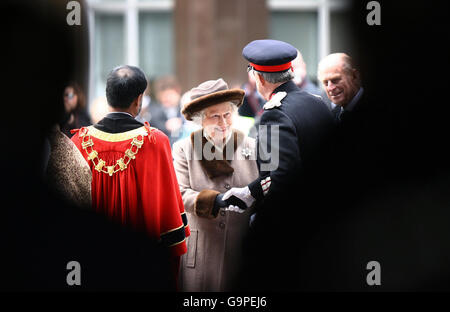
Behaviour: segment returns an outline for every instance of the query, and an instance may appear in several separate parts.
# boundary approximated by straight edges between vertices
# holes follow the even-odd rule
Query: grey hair
[[[202,122],[205,117],[205,113],[203,109],[202,111],[197,112],[192,115],[191,117],[193,122],[198,125],[201,126],[202,126]]]
[[[191,117],[193,122],[198,125],[202,127],[202,123],[206,115],[205,112],[206,107],[205,109],[202,110],[193,114],[192,115]],[[237,105],[232,102],[227,102],[229,103],[231,108],[232,108],[232,112],[233,114],[237,112],[238,108]]]
[[[288,70],[283,72],[275,72],[271,73],[267,72],[261,72],[254,69],[253,70],[259,74],[267,81],[274,84],[277,83],[283,83],[291,80],[294,78],[294,74],[292,70],[292,67]]]
[[[342,61],[342,69],[348,74],[352,74],[353,70],[357,70],[356,64],[355,63],[353,59],[348,55],[344,53],[332,53],[325,57],[319,62],[318,67],[318,77],[320,81],[321,79],[321,75],[323,68],[329,66],[330,63],[334,64],[339,61]]]

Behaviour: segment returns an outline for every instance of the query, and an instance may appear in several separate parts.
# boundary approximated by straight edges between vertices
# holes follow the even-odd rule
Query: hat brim
[[[206,95],[199,97],[188,103],[182,108],[181,112],[187,120],[192,120],[192,116],[196,113],[208,107],[225,102],[231,102],[238,107],[242,104],[245,93],[245,91],[241,89],[230,89],[216,92]]]

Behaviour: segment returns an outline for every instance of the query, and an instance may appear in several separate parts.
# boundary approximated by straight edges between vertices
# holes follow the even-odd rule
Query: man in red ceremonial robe
[[[143,93],[148,85],[144,74],[138,67],[123,65],[112,70],[107,78],[106,95],[111,112],[95,125],[74,130],[73,141],[88,163],[92,172],[92,205],[95,210],[124,225],[146,233],[170,249],[175,281],[177,279],[180,256],[187,251],[185,240],[190,233],[178,184],[174,171],[170,146],[167,136],[155,128],[151,128],[148,123],[144,125],[135,119],[141,109]]]

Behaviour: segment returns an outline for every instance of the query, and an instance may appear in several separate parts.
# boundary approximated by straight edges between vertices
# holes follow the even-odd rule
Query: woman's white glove
[[[225,208],[226,211],[231,211],[239,213],[243,213],[245,210],[239,208],[238,206],[231,205]]]
[[[255,201],[247,185],[246,187],[240,188],[233,188],[226,192],[222,198],[222,199],[233,206],[238,206],[239,208],[244,210],[250,207]]]

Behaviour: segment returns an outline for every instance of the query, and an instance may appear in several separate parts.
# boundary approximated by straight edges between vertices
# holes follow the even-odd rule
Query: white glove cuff
[[[255,199],[251,194],[251,193],[248,186],[247,186],[243,188],[243,196],[242,200],[246,203],[247,207],[249,207],[254,203]]]

